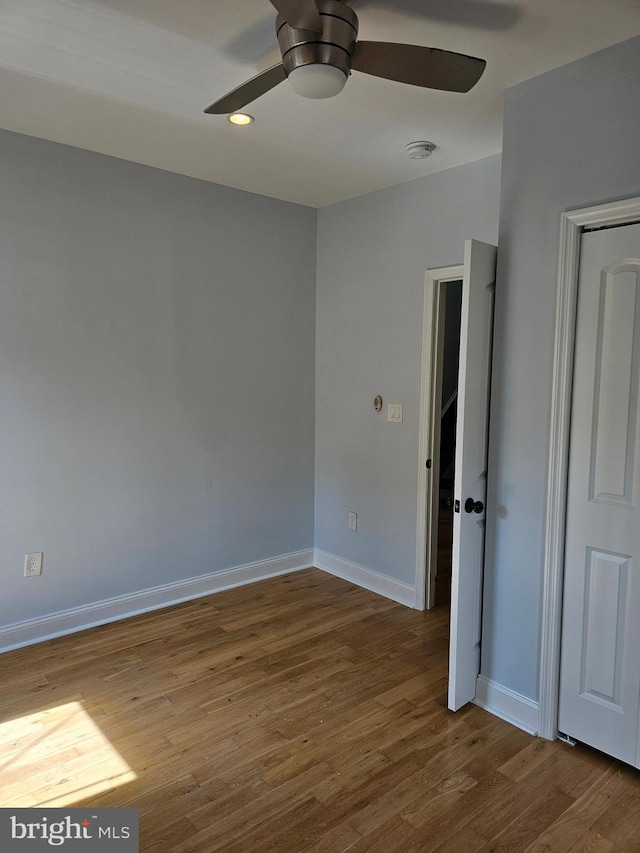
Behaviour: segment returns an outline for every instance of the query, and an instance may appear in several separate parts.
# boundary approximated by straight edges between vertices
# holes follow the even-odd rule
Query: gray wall
[[[640,41],[639,37],[512,88],[506,94],[492,395],[482,674],[526,696],[537,699],[542,571],[560,213],[567,210],[640,194]]]
[[[0,132],[0,329],[1,471],[0,508],[0,625],[313,546],[315,211],[16,134]],[[44,551],[44,575],[38,579],[23,579],[24,553]]]
[[[413,586],[416,566],[416,503],[418,476],[418,430],[425,270],[462,263],[465,237],[497,242],[500,158],[487,159],[319,210],[318,237],[316,385],[316,547]],[[404,403],[404,424],[397,425],[386,423],[387,401]],[[354,534],[347,529],[347,512],[358,512],[358,531]],[[374,396],[379,393],[386,402],[380,415],[373,410]]]

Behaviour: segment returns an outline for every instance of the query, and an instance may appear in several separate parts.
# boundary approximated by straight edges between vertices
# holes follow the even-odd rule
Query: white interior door
[[[464,275],[463,279],[455,469],[450,642],[448,708],[457,710],[475,697],[476,681],[480,668],[481,611],[483,572],[489,401],[494,294],[497,247],[469,239],[465,244]]]
[[[630,225],[583,234],[581,248],[569,463],[559,717],[559,730],[638,767],[638,728],[640,691],[640,437],[638,410],[640,354],[640,225]]]

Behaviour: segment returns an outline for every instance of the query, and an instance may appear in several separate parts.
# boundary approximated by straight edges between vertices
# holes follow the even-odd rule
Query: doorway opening
[[[457,280],[444,283],[444,298],[442,302],[443,318],[438,325],[442,330],[441,339],[438,343],[438,356],[435,367],[437,374],[436,385],[441,385],[436,404],[439,415],[439,428],[435,431],[433,453],[438,458],[437,473],[437,501],[436,558],[433,603],[434,607],[451,603],[451,589],[453,532],[453,493],[455,474],[458,380],[462,294],[462,280]],[[435,489],[435,475],[432,483]]]
[[[426,273],[423,340],[420,448],[421,470],[418,495],[417,592],[417,607],[428,610],[451,601],[453,526],[453,499],[458,403],[458,382],[464,265],[430,270]]]

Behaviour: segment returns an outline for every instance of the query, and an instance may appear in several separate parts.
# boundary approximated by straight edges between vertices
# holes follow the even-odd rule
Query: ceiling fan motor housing
[[[358,33],[358,17],[351,8],[339,0],[315,0],[323,23],[323,32],[319,33],[290,27],[280,14],[276,20],[276,30],[284,67],[287,76],[296,69],[308,65],[328,65],[341,70],[345,77],[349,76]]]
[[[449,51],[415,45],[373,41],[358,41],[358,19],[351,7],[341,0],[270,0],[278,12],[276,31],[283,61],[257,75],[218,100],[204,111],[208,114],[223,114],[238,111],[288,78],[289,84],[296,94],[313,99],[330,98],[342,91],[352,69],[374,76],[411,85],[453,92],[467,92],[477,83],[485,69],[486,60]],[[288,24],[286,18],[295,22],[295,27]]]

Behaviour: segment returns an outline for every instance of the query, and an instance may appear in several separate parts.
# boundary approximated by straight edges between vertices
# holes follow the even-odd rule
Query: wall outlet
[[[43,552],[25,554],[24,575],[25,577],[38,576],[42,574]]]
[[[348,512],[348,529],[355,532],[357,531],[357,514],[354,512]]]

